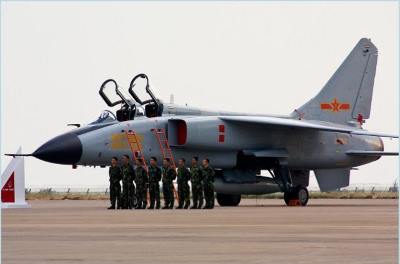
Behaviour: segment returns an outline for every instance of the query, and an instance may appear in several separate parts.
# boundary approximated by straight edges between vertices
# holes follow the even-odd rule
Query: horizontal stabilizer
[[[351,132],[351,134],[356,135],[361,135],[376,136],[380,137],[395,138],[399,138],[399,135],[391,134],[376,132],[372,132],[365,130],[355,130]]]
[[[347,155],[358,156],[398,156],[399,154],[398,152],[394,152],[376,151],[359,151],[351,150],[346,152]]]

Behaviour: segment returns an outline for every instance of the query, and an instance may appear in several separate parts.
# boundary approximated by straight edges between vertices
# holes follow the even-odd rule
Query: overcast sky
[[[47,140],[70,129],[66,123],[88,123],[94,120],[106,106],[98,94],[99,85],[107,78],[115,78],[120,85],[127,87],[132,77],[138,73],[147,73],[157,96],[168,101],[170,94],[174,94],[176,103],[216,109],[259,113],[288,114],[315,95],[323,86],[361,37],[371,38],[379,50],[379,54],[371,116],[365,125],[366,130],[398,133],[398,91],[399,53],[398,2],[332,2],[326,3],[254,2],[250,3],[232,2],[79,2],[16,2],[8,1],[1,4],[1,153],[14,152],[21,145],[25,153],[30,153]],[[73,171],[70,166],[54,165],[29,157],[26,161],[26,182],[28,186],[95,186],[108,184],[107,169],[79,168]],[[385,157],[376,162],[362,167],[357,171],[352,171],[351,184],[392,184],[398,173],[398,158]],[[398,140],[386,140],[386,150],[397,150]],[[2,171],[10,159],[1,155]]]

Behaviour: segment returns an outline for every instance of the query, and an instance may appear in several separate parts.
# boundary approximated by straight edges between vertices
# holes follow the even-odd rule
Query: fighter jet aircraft
[[[109,107],[120,106],[115,115],[110,111],[103,112],[97,120],[87,125],[79,127],[48,141],[31,154],[27,154],[48,162],[78,166],[108,166],[112,157],[127,154],[134,158],[141,157],[148,163],[151,156],[159,158],[169,157],[175,161],[183,156],[188,161],[194,156],[209,158],[216,172],[215,187],[218,203],[222,206],[238,206],[242,194],[263,194],[283,191],[286,204],[306,205],[309,198],[308,189],[310,170],[314,171],[321,191],[329,191],[348,186],[351,169],[374,161],[385,155],[398,155],[398,152],[385,152],[381,137],[399,138],[397,135],[370,132],[362,128],[363,123],[370,117],[371,104],[378,53],[377,49],[369,39],[363,38],[357,44],[319,93],[313,98],[287,116],[258,115],[209,110],[166,103],[157,98],[150,88],[148,77],[144,73],[134,77],[127,92],[112,79],[106,80],[101,86],[99,93]],[[111,87],[119,99],[112,101],[108,96]],[[138,96],[140,87],[146,91],[146,98]],[[269,171],[270,177],[260,175],[261,170]]]

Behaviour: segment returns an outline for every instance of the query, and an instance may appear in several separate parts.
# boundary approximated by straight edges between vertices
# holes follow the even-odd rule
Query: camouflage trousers
[[[213,183],[207,183],[203,185],[204,191],[204,196],[206,204],[206,205],[204,206],[213,208],[214,206],[214,188]]]
[[[157,209],[160,208],[160,190],[159,183],[157,182],[155,183],[150,183],[149,185],[150,203],[150,207],[153,208],[156,202],[156,207]]]
[[[197,208],[198,207],[202,207],[203,205],[203,189],[201,183],[192,183],[192,193],[193,207]]]
[[[122,202],[122,208],[127,209],[131,209],[135,207],[135,187],[133,183],[123,183]]]
[[[111,206],[115,208],[115,207],[120,208],[122,207],[121,198],[121,186],[119,182],[115,183],[111,183],[110,181],[110,200]]]
[[[190,189],[188,183],[181,183],[183,184],[178,184],[178,191],[179,203],[179,207],[183,207],[185,204],[185,207],[190,205]]]
[[[164,202],[164,206],[168,208],[173,208],[174,204],[174,187],[172,183],[171,184],[167,184],[163,185],[163,190]]]
[[[136,208],[146,208],[147,204],[147,188],[145,184],[138,184],[136,190],[137,205]]]

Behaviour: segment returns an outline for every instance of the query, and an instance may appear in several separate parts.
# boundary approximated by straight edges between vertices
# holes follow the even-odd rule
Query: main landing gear
[[[270,171],[271,174],[281,190],[284,194],[284,200],[287,206],[306,206],[308,202],[309,198],[309,193],[306,187],[299,185],[294,186],[290,171],[287,167],[281,166],[273,170],[273,172]]]
[[[307,188],[299,185],[300,186],[293,187],[284,192],[284,200],[287,206],[306,206],[308,202],[309,198],[309,194]]]

